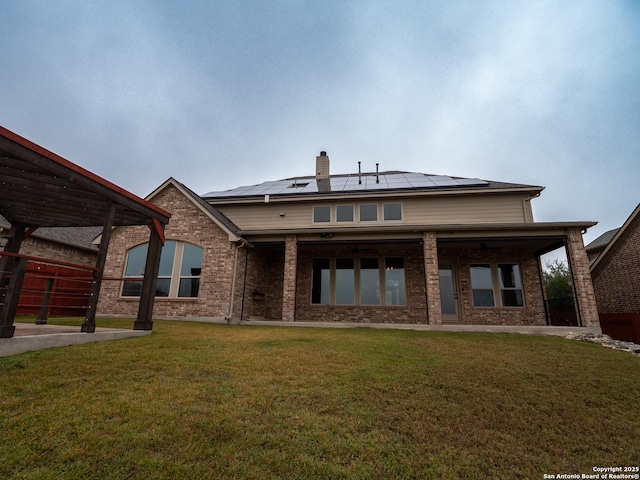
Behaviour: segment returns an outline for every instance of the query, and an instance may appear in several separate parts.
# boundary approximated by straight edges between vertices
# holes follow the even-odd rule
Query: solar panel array
[[[384,190],[420,189],[477,186],[486,186],[488,182],[475,178],[455,178],[443,175],[428,175],[420,173],[405,172],[401,173],[389,173],[337,176],[330,178],[331,192],[350,192]],[[204,195],[205,198],[238,197],[245,197],[271,195],[290,195],[319,193],[315,177],[303,177],[303,178],[268,181],[257,185],[243,186],[224,191],[210,192]]]

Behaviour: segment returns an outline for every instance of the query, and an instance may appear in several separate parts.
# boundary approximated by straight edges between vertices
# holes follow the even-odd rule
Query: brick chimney
[[[330,177],[330,162],[326,152],[325,151],[321,151],[319,156],[316,157],[316,180],[319,192],[331,192]]]

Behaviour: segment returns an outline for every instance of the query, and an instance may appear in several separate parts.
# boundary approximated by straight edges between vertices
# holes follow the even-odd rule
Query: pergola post
[[[95,319],[96,315],[96,311],[104,270],[111,232],[115,216],[116,208],[115,203],[111,202],[110,203],[106,213],[96,265],[97,269],[93,273],[93,281],[90,293],[88,306],[84,322],[81,328],[81,332],[90,333],[94,333],[96,326]]]
[[[13,337],[15,329],[14,323],[20,292],[26,269],[27,260],[12,256],[3,256],[0,262],[0,338],[9,338]],[[8,253],[18,254],[26,231],[26,227],[22,225],[12,225],[10,231],[10,239],[4,251]]]
[[[160,259],[163,243],[164,224],[157,224],[151,228],[150,238],[145,267],[137,319],[134,324],[134,330],[152,330],[153,324],[152,318]]]

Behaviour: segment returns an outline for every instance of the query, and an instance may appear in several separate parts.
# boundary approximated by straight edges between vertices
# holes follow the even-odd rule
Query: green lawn
[[[593,466],[631,466],[640,462],[640,357],[594,345],[559,338],[513,335],[361,329],[327,329],[231,326],[156,320],[151,336],[69,347],[0,358],[0,478],[50,479],[107,478],[187,479],[342,478],[451,478],[543,478],[543,474],[592,473]],[[132,321],[99,319],[99,326],[132,326]]]

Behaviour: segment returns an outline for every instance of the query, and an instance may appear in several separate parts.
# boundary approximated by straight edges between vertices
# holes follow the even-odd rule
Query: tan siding
[[[312,218],[313,205],[341,205],[352,204],[356,206],[360,203],[392,203],[399,202],[403,204],[404,225],[474,224],[491,223],[519,223],[531,221],[526,206],[528,197],[523,195],[470,195],[460,197],[440,197],[393,199],[363,199],[358,202],[341,201],[337,202],[319,202],[281,203],[217,206],[219,210],[234,222],[240,229],[247,230],[290,228],[307,228],[315,226],[323,227],[328,224],[313,224]],[[339,223],[340,226],[352,226],[356,223]],[[371,226],[371,222],[363,225]]]
[[[522,196],[473,196],[442,198],[418,199],[408,199],[404,201],[405,223],[410,224],[424,224],[428,225],[449,224],[513,223],[525,222],[525,217],[522,205]]]

